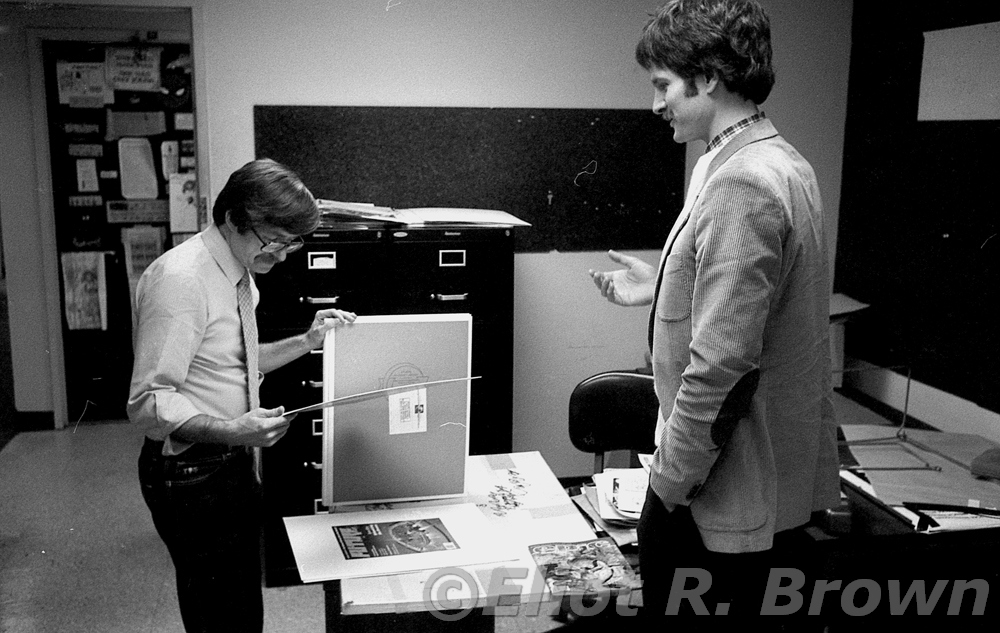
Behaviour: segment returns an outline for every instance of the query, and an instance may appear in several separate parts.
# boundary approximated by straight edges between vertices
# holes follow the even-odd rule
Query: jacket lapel
[[[727,143],[709,165],[702,187],[703,189],[717,170],[739,150],[752,143],[777,136],[777,130],[769,119],[763,119],[740,133]],[[685,226],[698,202],[697,197],[692,204],[691,208],[680,223],[676,224],[668,238],[666,246],[660,261],[648,323],[648,343],[651,355],[653,350],[653,338],[655,319],[655,312],[663,277],[666,261],[679,234]]]

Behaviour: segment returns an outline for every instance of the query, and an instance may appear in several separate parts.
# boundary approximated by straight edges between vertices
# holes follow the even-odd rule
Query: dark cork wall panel
[[[274,159],[296,170],[317,197],[344,201],[365,202],[397,208],[420,207],[458,207],[502,209],[532,224],[515,232],[516,252],[660,249],[683,203],[685,148],[673,142],[671,128],[647,110],[386,107],[256,106],[254,110],[255,155]]]
[[[996,186],[1000,165],[1000,120],[921,121],[917,118],[925,32],[1000,20],[1000,8],[994,3],[959,3],[943,11],[938,3],[893,2],[855,3],[835,289],[872,305],[857,322],[851,324],[847,338],[848,354],[882,365],[904,365],[912,368],[912,378],[1000,413],[1000,217]]]

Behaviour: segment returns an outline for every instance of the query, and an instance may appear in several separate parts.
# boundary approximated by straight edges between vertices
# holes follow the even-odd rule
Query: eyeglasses
[[[292,253],[300,249],[304,246],[304,242],[301,236],[296,236],[290,242],[274,241],[265,241],[251,225],[250,229],[261,243],[261,251],[267,253],[273,254],[282,251],[288,253]]]

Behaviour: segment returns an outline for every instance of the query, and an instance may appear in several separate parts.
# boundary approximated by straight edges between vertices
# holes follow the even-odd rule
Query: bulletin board
[[[137,280],[148,264],[170,246],[170,233],[192,233],[198,230],[191,51],[188,43],[43,41],[43,61],[55,240],[60,260],[67,417],[72,420],[115,420],[125,418],[132,361],[132,307]]]
[[[392,387],[413,385],[413,390],[396,391],[373,398],[323,409],[323,503],[328,506],[458,496],[465,494],[465,464],[468,453],[470,413],[470,381],[420,386],[424,383],[471,377],[472,316],[468,313],[360,317],[353,323],[333,329],[327,335],[323,353],[324,401]]]
[[[672,141],[672,129],[649,110],[401,107],[254,106],[255,151],[258,158],[269,157],[294,169],[318,198],[369,203],[396,208],[443,207],[500,209],[530,223],[532,227],[515,230],[515,252],[578,251],[617,249],[660,249],[683,204],[685,147]]]

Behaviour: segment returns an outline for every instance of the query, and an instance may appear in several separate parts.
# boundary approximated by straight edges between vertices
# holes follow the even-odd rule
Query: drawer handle
[[[323,388],[323,382],[321,381],[302,381],[302,387]]]
[[[332,297],[300,297],[300,303],[305,303],[313,305],[330,305],[335,304],[339,301],[339,296],[334,296]]]
[[[444,294],[432,293],[430,299],[438,301],[465,301],[468,297],[468,293],[456,294]]]

